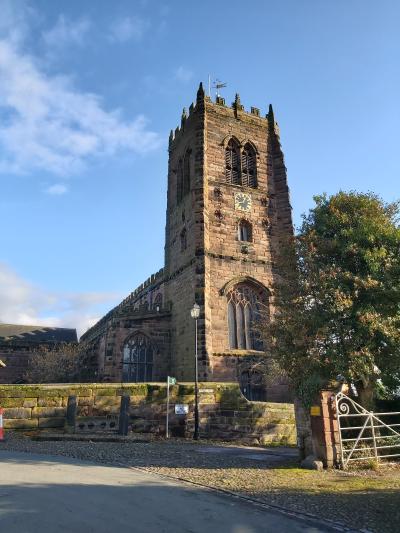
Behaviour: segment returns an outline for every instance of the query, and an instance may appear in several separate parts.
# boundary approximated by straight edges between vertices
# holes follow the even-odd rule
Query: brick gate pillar
[[[339,465],[340,451],[339,429],[338,422],[336,415],[335,400],[335,394],[339,391],[327,390],[322,390],[319,395],[318,400],[310,409],[311,429],[313,453],[317,460],[321,460],[324,466],[330,468]]]

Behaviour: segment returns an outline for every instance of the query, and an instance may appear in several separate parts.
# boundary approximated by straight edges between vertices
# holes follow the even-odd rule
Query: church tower
[[[273,313],[272,289],[276,275],[275,256],[283,238],[293,233],[285,165],[278,132],[271,105],[265,118],[253,106],[249,112],[245,110],[237,94],[232,106],[227,106],[224,99],[218,95],[215,102],[206,96],[200,83],[195,104],[183,111],[180,125],[169,137],[168,188],[166,223],[165,265],[132,292],[82,336],[100,381],[147,382],[164,381],[169,374],[181,381],[194,381],[195,325],[190,313],[195,301],[200,307],[199,330],[199,381],[239,381],[248,399],[277,401],[287,399],[287,384],[268,385],[268,395],[262,381],[263,375],[255,370],[260,362],[266,360],[264,348],[257,327],[263,309],[263,320]]]
[[[165,255],[165,300],[171,302],[171,374],[182,380],[192,381],[194,372],[194,322],[189,313],[195,301],[202,307],[199,322],[199,379],[213,381],[241,381],[246,388],[246,380],[250,381],[254,361],[264,357],[262,341],[257,334],[256,323],[260,315],[260,309],[271,309],[271,290],[276,272],[274,268],[274,255],[283,236],[293,234],[291,212],[284,160],[279,138],[279,131],[271,105],[265,118],[261,116],[258,108],[252,107],[250,112],[245,111],[238,94],[230,108],[219,95],[214,102],[206,96],[200,83],[195,105],[183,111],[180,127],[170,134],[169,143],[168,186]]]

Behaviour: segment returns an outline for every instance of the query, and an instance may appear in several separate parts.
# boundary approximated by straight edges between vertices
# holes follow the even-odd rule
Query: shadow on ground
[[[307,471],[298,468],[298,463],[295,459],[296,450],[275,448],[270,449],[204,444],[184,442],[123,443],[119,444],[105,443],[49,443],[37,443],[21,440],[13,446],[18,445],[20,451],[55,454],[104,463],[144,468],[165,475],[240,494],[266,503],[344,523],[351,528],[386,533],[399,531],[400,515],[400,469],[394,469],[386,475],[384,471],[348,473],[335,471],[325,472]],[[26,454],[25,465],[35,464],[35,459]],[[0,462],[14,461],[0,454]],[[81,468],[94,469],[93,464],[88,463]],[[41,458],[42,463],[48,461],[51,467],[51,459]],[[63,460],[66,464],[73,459],[67,458]],[[140,498],[136,494],[131,497]]]
[[[284,533],[316,533],[332,529],[287,516],[278,512],[262,510],[246,502],[189,485],[185,485],[144,472],[134,471],[124,468],[106,467],[67,459],[0,453],[2,476],[0,480],[0,516],[1,530],[10,533],[34,533],[67,531],[71,533],[107,533],[114,531],[181,533],[202,533],[208,531],[223,533],[257,533],[278,531]]]

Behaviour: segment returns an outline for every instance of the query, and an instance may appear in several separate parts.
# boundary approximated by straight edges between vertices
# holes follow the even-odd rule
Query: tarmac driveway
[[[57,457],[1,451],[0,456],[0,530],[9,533],[54,533],[58,532],[79,533],[137,532],[156,533],[253,533],[257,532],[314,533],[331,530],[291,516],[264,509],[242,500],[138,470],[112,466],[104,466],[64,457]]]

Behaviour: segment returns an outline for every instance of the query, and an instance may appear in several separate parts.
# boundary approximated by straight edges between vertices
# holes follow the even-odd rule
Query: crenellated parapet
[[[132,315],[137,318],[141,316],[145,317],[157,313],[162,313],[169,312],[170,309],[163,300],[157,302],[152,298],[147,297],[153,293],[157,293],[157,289],[161,288],[164,282],[164,269],[162,268],[157,273],[153,274],[142,283],[123,300],[105,315],[93,326],[83,334],[80,341],[90,342],[96,338],[104,332],[109,322],[116,318],[127,315]]]
[[[216,96],[214,102],[210,97],[205,95],[204,89],[202,83],[200,83],[196,99],[196,103],[191,103],[189,107],[188,111],[184,107],[181,116],[181,125],[170,131],[169,140],[169,151],[173,150],[183,135],[193,115],[204,109],[205,105],[216,105],[231,111],[234,118],[239,119],[246,116],[259,119],[264,122],[267,121],[270,129],[279,136],[279,129],[278,125],[275,121],[271,104],[265,116],[261,116],[261,110],[257,107],[251,106],[250,110],[246,110],[244,106],[241,102],[240,95],[236,93],[234,102],[229,107],[226,103],[225,98],[219,95]]]

